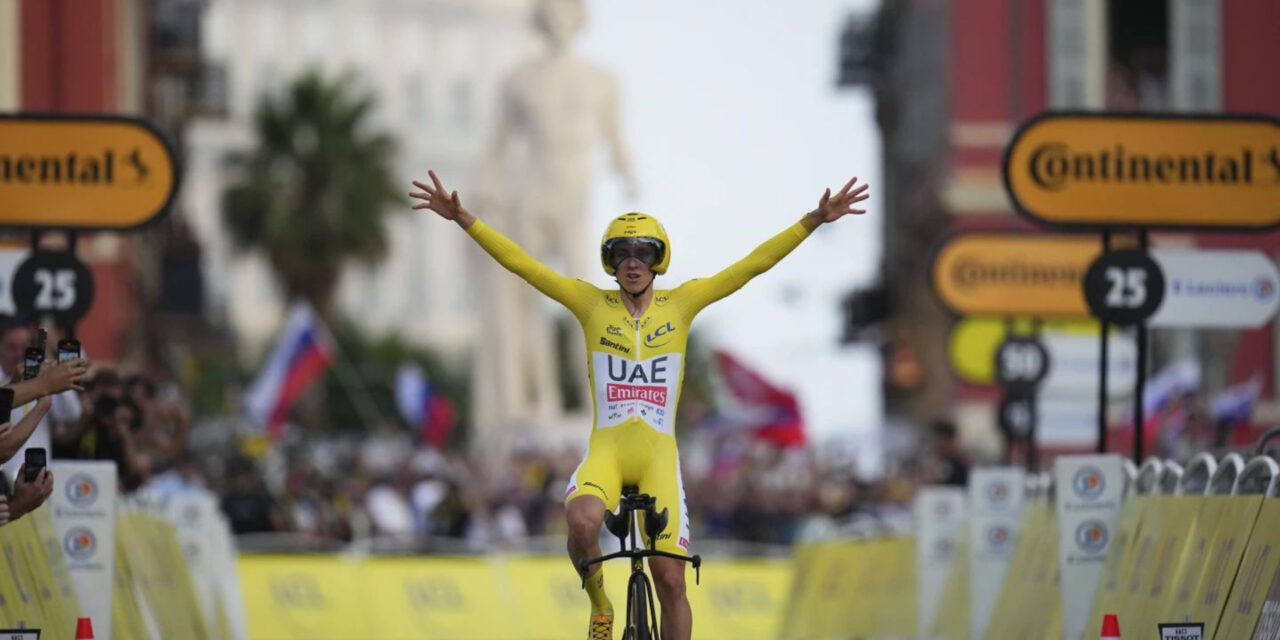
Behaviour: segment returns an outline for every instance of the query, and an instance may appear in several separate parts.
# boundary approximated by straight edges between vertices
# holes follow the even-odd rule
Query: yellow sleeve
[[[517,244],[480,220],[476,220],[467,230],[468,234],[503,267],[522,278],[542,293],[562,304],[580,319],[600,300],[596,287],[582,280],[569,278],[558,273],[536,260]]]
[[[690,319],[705,307],[739,289],[753,278],[770,269],[799,245],[812,232],[804,226],[803,221],[798,221],[762,244],[745,257],[711,277],[691,280],[679,286],[673,294],[678,296]]]

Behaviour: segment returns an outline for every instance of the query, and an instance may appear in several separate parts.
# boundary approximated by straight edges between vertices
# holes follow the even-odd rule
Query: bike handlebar
[[[619,558],[639,559],[649,557],[662,557],[674,559],[690,563],[695,571],[695,585],[700,585],[700,573],[701,559],[700,555],[684,556],[678,554],[650,549],[632,549],[615,552],[595,559],[579,561],[579,568],[584,588],[588,569],[592,565]]]

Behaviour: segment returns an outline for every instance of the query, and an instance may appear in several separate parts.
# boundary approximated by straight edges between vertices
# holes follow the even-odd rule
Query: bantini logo
[[[74,527],[65,534],[63,540],[63,548],[69,558],[73,560],[85,560],[92,556],[96,550],[96,538],[90,530],[84,527]]]
[[[1094,466],[1086,466],[1078,470],[1073,477],[1072,486],[1078,498],[1090,500],[1098,498],[1103,492],[1105,488],[1105,479],[1100,469]]]
[[[1086,553],[1097,553],[1104,550],[1109,540],[1109,533],[1104,523],[1094,518],[1083,522],[1078,526],[1075,535],[1075,540],[1079,548]]]
[[[99,493],[97,484],[89,475],[81,473],[72,476],[67,483],[65,490],[66,497],[73,507],[84,508],[91,506],[96,502]]]

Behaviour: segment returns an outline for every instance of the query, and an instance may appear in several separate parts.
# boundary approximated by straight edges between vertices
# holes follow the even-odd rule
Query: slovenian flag
[[[298,302],[291,309],[286,324],[277,341],[274,349],[259,375],[246,392],[245,403],[249,418],[256,425],[264,429],[269,440],[275,441],[282,435],[285,419],[289,410],[305,388],[327,370],[333,361],[334,351],[332,338],[307,303]]]
[[[456,422],[456,410],[449,399],[432,388],[420,367],[414,364],[403,364],[397,372],[395,390],[397,404],[401,414],[410,425],[417,430],[421,441],[438,449],[443,447]]]

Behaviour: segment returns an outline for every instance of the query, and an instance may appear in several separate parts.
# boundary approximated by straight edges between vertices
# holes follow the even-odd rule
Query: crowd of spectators
[[[520,547],[541,539],[562,544],[565,533],[563,495],[583,452],[577,447],[539,447],[530,442],[519,444],[504,459],[483,458],[416,445],[408,431],[388,425],[369,436],[296,439],[256,462],[238,456],[228,464],[222,503],[236,534],[289,532],[337,543],[379,539],[422,545],[432,541],[464,544],[469,548]],[[818,448],[781,448],[742,431],[691,434],[682,441],[682,472],[693,533],[697,540],[723,540],[774,545],[833,535],[855,526],[882,532],[904,524],[915,482],[938,481],[906,466],[878,481],[862,481],[852,463]]]
[[[141,375],[123,375],[108,367],[91,367],[85,358],[58,364],[55,353],[46,353],[37,377],[24,381],[24,354],[35,343],[32,326],[0,315],[0,377],[15,394],[9,420],[0,426],[0,525],[16,519],[43,504],[53,490],[55,480],[47,466],[28,482],[25,471],[27,449],[44,450],[44,460],[63,459],[111,460],[116,463],[121,492],[131,492],[171,470],[187,456],[188,412],[175,396],[161,399],[153,382]],[[56,341],[47,338],[46,349]]]
[[[45,502],[55,482],[47,468],[29,483],[21,466],[26,448],[45,448],[52,459],[107,459],[116,462],[121,492],[199,485],[216,493],[236,535],[286,533],[334,545],[363,541],[385,541],[422,547],[446,543],[477,549],[527,545],[540,539],[562,541],[565,535],[563,495],[582,454],[581,448],[522,441],[499,459],[437,449],[418,441],[411,431],[392,422],[370,432],[321,437],[296,428],[293,436],[257,452],[247,452],[227,418],[205,418],[203,430],[217,436],[194,443],[190,417],[173,384],[158,390],[152,379],[78,361],[59,365],[49,353],[36,380],[22,381],[23,352],[32,344],[32,328],[0,316],[0,375],[16,393],[10,421],[0,425],[0,524],[16,519]],[[963,482],[963,462],[954,448],[954,430],[935,429],[934,456],[925,464],[892,469],[884,481],[864,482],[849,459],[820,448],[781,447],[745,431],[706,429],[681,436],[682,475],[695,539],[787,545],[861,526],[891,528],[906,510],[915,482]]]

